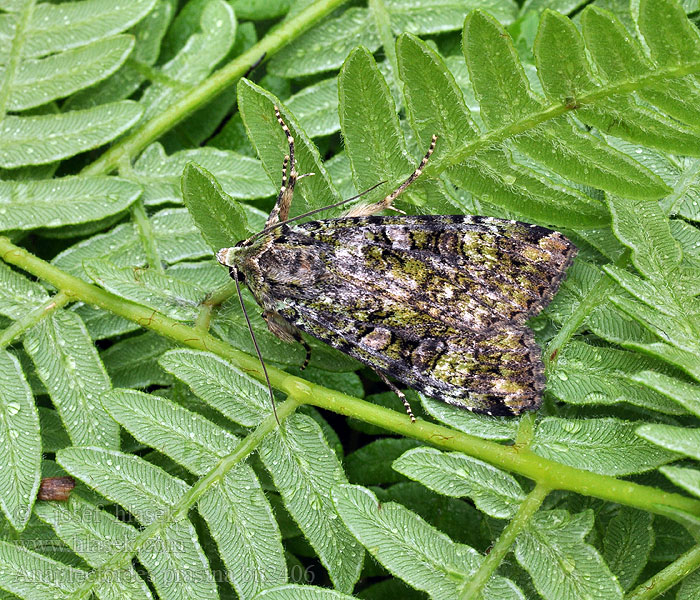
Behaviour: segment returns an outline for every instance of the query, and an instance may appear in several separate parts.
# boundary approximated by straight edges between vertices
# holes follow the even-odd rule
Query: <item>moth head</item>
[[[229,267],[240,267],[242,260],[244,254],[248,253],[250,247],[255,240],[255,236],[238,242],[234,247],[222,248],[216,254],[217,261],[224,266]]]
[[[236,267],[240,259],[237,260],[237,257],[240,253],[242,246],[237,245],[233,247],[224,248],[220,249],[216,254],[216,258],[218,262],[224,266],[229,267]]]

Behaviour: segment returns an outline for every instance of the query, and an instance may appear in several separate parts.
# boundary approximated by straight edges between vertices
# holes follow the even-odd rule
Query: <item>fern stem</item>
[[[206,304],[208,303],[203,303],[200,308],[195,319],[194,325],[194,329],[205,332],[209,330],[213,310],[212,305]]]
[[[696,61],[677,65],[660,68],[652,72],[621,82],[607,86],[602,86],[595,91],[575,98],[575,108],[568,104],[556,104],[545,107],[540,111],[530,114],[523,118],[512,122],[502,127],[488,131],[475,140],[467,144],[457,151],[432,162],[425,171],[434,176],[465,161],[469,158],[488,148],[496,145],[510,138],[531,130],[540,124],[558,117],[578,108],[583,108],[589,105],[594,105],[602,100],[611,98],[618,95],[622,95],[655,85],[665,85],[669,79],[676,79],[700,71],[700,62]]]
[[[143,200],[139,199],[131,205],[131,213],[132,219],[137,227],[142,244],[146,255],[147,263],[150,268],[160,272],[164,271],[157,247],[155,243],[155,236],[153,230],[152,224],[146,212]]]
[[[74,300],[68,292],[61,290],[43,304],[43,305],[36,308],[15,321],[4,330],[0,332],[0,349],[4,348],[20,337],[26,331],[57,310]]]
[[[151,66],[141,61],[129,57],[125,63],[140,74],[150,82],[159,84],[170,88],[174,91],[189,91],[193,87],[168,76],[158,69]]]
[[[664,210],[664,214],[668,216],[676,216],[681,205],[684,201],[689,190],[695,186],[700,174],[700,161],[695,161],[688,167],[681,169],[682,175],[676,183],[673,192],[668,196],[659,202]]]
[[[401,98],[401,91],[398,82],[398,64],[396,52],[396,46],[391,27],[390,17],[383,0],[369,0],[368,6],[372,15],[379,34],[383,49],[389,64],[392,75],[391,80],[391,86],[396,93],[398,98]]]
[[[601,277],[580,302],[573,313],[563,324],[561,328],[548,345],[543,354],[543,361],[547,371],[557,361],[560,351],[580,328],[595,308],[607,299],[608,293],[615,283],[607,274],[601,273]],[[631,255],[628,249],[615,261],[614,265],[622,268],[628,265]]]
[[[15,76],[19,68],[26,31],[32,18],[36,0],[29,0],[24,3],[23,9],[18,18],[12,39],[12,43],[9,55],[4,72],[4,76],[0,85],[0,122],[3,121],[6,115],[11,92]]]
[[[684,522],[684,514],[700,519],[700,501],[677,494],[623,480],[578,469],[543,458],[526,449],[515,446],[506,446],[425,421],[411,422],[405,413],[384,408],[304,380],[272,367],[268,367],[271,384],[299,403],[312,405],[377,425],[389,431],[424,441],[442,449],[463,452],[498,467],[524,476],[548,488],[567,490],[633,507]],[[6,262],[14,265],[48,282],[79,300],[105,309],[189,347],[215,353],[260,380],[264,377],[257,359],[204,332],[169,318],[152,309],[126,300],[64,272],[12,243],[7,238],[0,236],[0,256]]]
[[[506,527],[470,580],[463,589],[459,600],[478,600],[482,598],[481,593],[483,588],[501,563],[511,548],[517,536],[527,524],[530,519],[539,508],[544,500],[551,490],[545,486],[537,484],[522,503],[514,517]]]
[[[116,168],[122,160],[133,158],[149,144],[171,129],[178,123],[231,86],[264,56],[269,58],[320,20],[345,2],[347,0],[316,0],[295,17],[283,23],[280,27],[269,33],[255,45],[209,77],[203,82],[169,107],[142,125],[115,145],[81,172],[85,175],[108,174]]]
[[[666,591],[678,583],[685,577],[700,567],[700,544],[689,550],[669,565],[657,573],[625,596],[625,600],[651,600],[660,596]]]
[[[216,466],[193,485],[164,516],[150,524],[137,535],[129,547],[120,552],[116,552],[106,561],[92,571],[80,587],[68,597],[75,600],[91,597],[94,587],[105,577],[109,577],[120,572],[132,559],[135,554],[150,540],[158,535],[171,524],[186,518],[189,511],[200,498],[213,486],[220,482],[229,471],[248,457],[259,445],[266,436],[278,427],[276,417],[271,414],[240,442],[232,453],[221,459]],[[277,407],[277,418],[282,421],[296,410],[300,404],[290,399]]]

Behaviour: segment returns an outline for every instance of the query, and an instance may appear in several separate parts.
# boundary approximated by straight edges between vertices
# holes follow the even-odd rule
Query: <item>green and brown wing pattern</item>
[[[430,396],[474,411],[492,414],[516,414],[540,404],[544,381],[541,353],[524,321],[550,302],[577,250],[562,234],[537,226],[486,217],[431,216],[347,217],[284,227],[255,259],[263,285],[257,298],[265,308],[278,312],[290,323],[361,361]]]

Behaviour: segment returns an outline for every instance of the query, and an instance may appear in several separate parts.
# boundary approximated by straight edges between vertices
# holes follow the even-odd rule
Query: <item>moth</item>
[[[406,397],[389,378],[449,404],[487,415],[515,415],[540,406],[545,383],[541,351],[525,321],[538,313],[551,301],[578,249],[560,233],[535,225],[490,217],[461,215],[379,216],[375,213],[392,208],[393,201],[420,176],[436,145],[436,135],[416,170],[395,190],[378,202],[353,208],[344,217],[298,222],[299,217],[288,219],[295,186],[301,176],[296,172],[293,137],[276,106],[275,115],[288,140],[289,152],[283,162],[281,189],[263,230],[230,248],[221,248],[216,257],[237,282],[244,282],[262,309],[269,330],[284,341],[304,344],[309,361],[310,349],[301,335],[303,331],[371,367],[403,402],[411,419],[415,420]]]

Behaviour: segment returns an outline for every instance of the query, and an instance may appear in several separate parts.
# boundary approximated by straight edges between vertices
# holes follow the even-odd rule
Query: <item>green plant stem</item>
[[[651,600],[660,596],[666,591],[678,583],[685,577],[700,567],[700,545],[693,547],[669,565],[626,595],[624,600]]]
[[[543,353],[543,361],[547,370],[551,365],[557,361],[560,351],[580,328],[588,317],[598,305],[607,300],[609,290],[616,284],[606,273],[601,273],[601,277],[580,302],[573,313],[563,324],[561,328],[550,342]],[[628,248],[613,264],[623,269],[629,262],[631,254]]]
[[[85,175],[107,174],[114,170],[123,159],[131,159],[148,145],[202,106],[210,101],[244,75],[257,62],[264,56],[269,58],[320,20],[345,2],[347,0],[316,0],[295,17],[283,23],[248,50],[209,77],[165,110],[142,125],[115,145],[81,172]]]
[[[212,307],[220,305],[231,297],[235,295],[235,285],[233,281],[213,290],[204,303]]]
[[[82,585],[68,597],[74,600],[91,597],[94,586],[104,577],[119,573],[132,559],[139,549],[173,523],[186,518],[189,511],[200,498],[213,486],[220,482],[230,470],[243,461],[254,451],[268,434],[276,429],[278,425],[274,415],[270,415],[257,426],[257,428],[243,439],[232,453],[221,459],[215,467],[193,485],[171,508],[166,514],[142,530],[124,552],[116,552],[106,561],[92,571]],[[291,399],[277,407],[277,416],[281,422],[298,408],[299,404]]]
[[[285,393],[299,403],[312,405],[377,425],[392,432],[421,440],[443,449],[463,452],[505,470],[520,474],[548,488],[566,490],[626,505],[681,521],[684,512],[700,520],[700,501],[670,492],[578,469],[543,458],[526,449],[515,446],[505,446],[425,421],[411,422],[405,413],[388,409],[309,382],[272,367],[267,367],[272,385]],[[42,260],[0,236],[0,258],[32,274],[71,294],[74,298],[110,311],[191,348],[213,352],[262,381],[262,370],[257,359],[206,333],[164,316],[154,310],[123,299],[71,275]]]
[[[143,201],[139,199],[131,205],[131,211],[132,219],[136,225],[138,230],[140,239],[145,252],[148,266],[156,271],[163,272],[163,267],[157,247],[155,243],[155,237],[150,219],[148,218]]]
[[[26,331],[43,319],[49,316],[58,309],[61,308],[73,300],[70,294],[61,290],[43,304],[29,312],[14,322],[4,330],[0,332],[0,349],[4,348],[20,337]]]
[[[213,306],[203,303],[200,307],[194,322],[194,329],[205,332],[208,331],[210,326],[213,308]]]
[[[377,28],[384,52],[388,60],[391,72],[393,76],[391,79],[391,85],[394,91],[398,94],[397,97],[401,97],[401,91],[398,87],[398,62],[396,54],[395,41],[391,27],[390,17],[383,0],[369,0],[369,8]]]
[[[157,83],[165,87],[171,88],[174,91],[189,91],[192,86],[170,77],[157,68],[155,68],[141,61],[131,58],[127,58],[126,65],[132,68],[140,74],[151,83]]]
[[[235,285],[231,282],[213,291],[202,304],[195,320],[194,328],[199,330],[208,331],[214,307],[218,306],[235,294]]]
[[[548,494],[552,490],[538,483],[522,503],[514,517],[505,528],[494,545],[470,580],[463,589],[459,600],[478,600],[482,598],[481,593],[483,588],[501,563],[505,556],[509,551],[517,536],[527,524],[530,519],[537,511]]]

